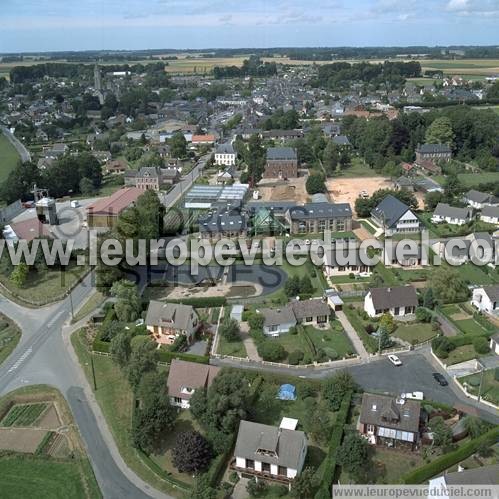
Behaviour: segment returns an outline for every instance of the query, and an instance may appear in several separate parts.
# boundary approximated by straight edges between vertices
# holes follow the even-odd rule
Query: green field
[[[499,182],[499,172],[481,172],[478,174],[468,173],[464,173],[458,174],[458,180],[462,183],[464,187],[469,188],[475,187],[481,184],[486,183],[490,183]],[[442,185],[445,181],[445,176],[441,175],[432,177],[434,180]]]
[[[0,132],[0,184],[5,181],[11,171],[13,170],[20,158],[16,150],[5,136]]]
[[[72,460],[60,460],[21,456],[7,456],[0,457],[0,496],[4,499],[15,499],[33,497],[42,497],[46,499],[61,499],[65,498],[78,499],[95,499],[102,497],[90,466],[87,460],[80,459]]]
[[[47,407],[47,403],[36,403],[34,404],[24,404],[14,405],[0,423],[0,426],[9,427],[27,427],[32,425],[44,411]]]

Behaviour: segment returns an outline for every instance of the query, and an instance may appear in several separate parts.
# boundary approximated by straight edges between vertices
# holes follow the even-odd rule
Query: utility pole
[[[97,389],[96,378],[94,365],[93,352],[90,352],[91,366],[93,381],[94,391],[98,390]]]
[[[71,315],[72,320],[74,320],[74,311],[72,297],[71,290],[69,290],[68,292],[69,300],[70,298]]]

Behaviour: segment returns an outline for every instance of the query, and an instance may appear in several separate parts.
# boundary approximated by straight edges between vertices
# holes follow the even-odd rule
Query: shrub
[[[170,302],[175,303],[180,303],[193,306],[193,307],[198,308],[220,307],[226,304],[226,297],[205,297],[203,298],[185,298],[181,299],[169,300]]]
[[[324,349],[323,349],[326,355],[329,360],[336,360],[339,356],[335,349],[334,349],[330,347],[324,347]]]
[[[370,323],[365,326],[365,330],[368,334],[372,334],[377,329]]]
[[[262,358],[264,360],[268,361],[277,362],[285,358],[287,353],[283,346],[278,343],[266,340],[259,343],[257,347],[258,353]]]
[[[295,350],[289,354],[288,359],[289,364],[294,365],[300,364],[298,363],[303,360],[304,355],[303,351],[299,350]]]
[[[485,354],[489,352],[490,350],[488,342],[486,338],[484,337],[477,337],[473,339],[473,346],[477,354]]]
[[[416,310],[416,317],[417,321],[426,323],[431,321],[433,315],[429,309],[422,307],[418,307]]]

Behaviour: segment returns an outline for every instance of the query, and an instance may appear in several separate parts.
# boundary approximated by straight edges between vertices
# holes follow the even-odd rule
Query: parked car
[[[436,372],[432,374],[433,378],[442,386],[447,386],[448,384],[447,380],[445,378],[442,374]]]
[[[423,400],[424,396],[423,392],[419,391],[415,391],[413,392],[402,393],[400,398],[404,399]]]
[[[401,360],[395,355],[393,354],[389,355],[388,354],[388,358],[391,363],[396,366],[401,366],[402,364]]]

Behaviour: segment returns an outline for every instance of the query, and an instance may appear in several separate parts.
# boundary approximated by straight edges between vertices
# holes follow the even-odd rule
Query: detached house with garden
[[[421,406],[418,401],[399,398],[396,399],[390,396],[364,393],[362,399],[362,405],[357,427],[358,431],[367,438],[370,444],[377,445],[385,445],[389,447],[404,447],[414,450],[419,442],[420,432]]]
[[[199,326],[199,318],[193,306],[173,303],[166,303],[152,300],[149,304],[145,322],[147,328],[152,334],[154,340],[159,344],[172,345],[179,336],[185,336],[188,343],[192,343],[195,334]]]
[[[419,219],[414,213],[411,208],[392,195],[388,195],[371,211],[371,217],[375,223],[383,229],[386,236],[391,236],[395,234],[415,232],[419,232],[421,228],[421,224]]]
[[[273,426],[242,420],[239,427],[234,453],[234,460],[230,466],[240,474],[250,475],[259,478],[276,481],[288,485],[302,470],[307,452],[307,439],[305,433],[283,424],[287,418],[283,418],[280,427]]]
[[[364,301],[364,311],[371,317],[376,317],[388,312],[395,318],[404,316],[414,314],[418,303],[418,299],[415,288],[411,286],[401,286],[397,287],[373,288],[368,291]]]

